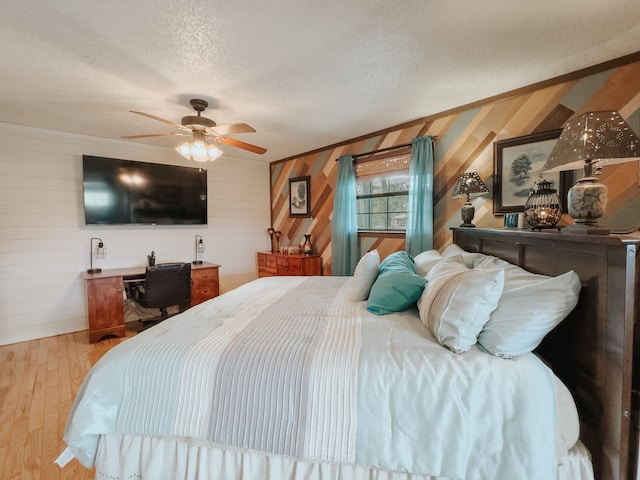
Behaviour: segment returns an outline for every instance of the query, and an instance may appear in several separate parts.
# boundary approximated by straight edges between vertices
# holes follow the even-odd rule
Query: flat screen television
[[[89,225],[129,224],[134,225],[192,225],[207,224],[207,171],[196,168],[157,164],[86,155],[83,155],[83,179],[85,223]]]

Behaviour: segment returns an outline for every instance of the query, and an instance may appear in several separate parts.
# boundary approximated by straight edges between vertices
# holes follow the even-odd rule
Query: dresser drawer
[[[277,264],[277,261],[275,256],[270,254],[262,253],[258,253],[258,266],[261,267],[271,268],[275,269]]]
[[[288,273],[289,268],[288,257],[287,257],[283,255],[281,256],[276,257],[276,263],[277,271],[278,275],[287,275]]]
[[[276,257],[271,254],[258,252],[257,256],[258,258],[258,276],[261,277],[273,276],[277,275]]]
[[[301,275],[302,273],[302,269],[301,267],[302,263],[302,259],[297,257],[290,257],[288,260],[288,266],[287,273],[290,275]]]

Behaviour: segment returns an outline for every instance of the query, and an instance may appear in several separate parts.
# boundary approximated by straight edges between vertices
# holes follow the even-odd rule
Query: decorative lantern
[[[556,190],[552,188],[552,183],[541,177],[536,183],[534,191],[529,196],[525,204],[524,210],[525,220],[531,228],[536,229],[554,228],[561,218],[562,211],[559,197]]]

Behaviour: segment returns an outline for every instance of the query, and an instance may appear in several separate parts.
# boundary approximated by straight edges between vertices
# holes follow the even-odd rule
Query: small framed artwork
[[[500,214],[524,211],[524,206],[529,195],[534,189],[535,183],[539,178],[543,167],[563,129],[558,129],[551,131],[518,137],[494,142],[494,173],[493,210],[494,214]],[[562,204],[566,203],[566,198],[569,182],[569,172],[544,173],[544,178],[553,184],[552,188],[557,189]]]
[[[310,176],[304,176],[302,177],[289,178],[289,187],[290,191],[289,198],[289,217],[310,217]]]

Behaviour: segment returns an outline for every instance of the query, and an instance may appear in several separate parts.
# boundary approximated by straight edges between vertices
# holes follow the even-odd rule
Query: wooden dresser
[[[113,335],[123,338],[125,334],[124,313],[124,283],[131,281],[144,281],[145,267],[134,267],[132,268],[110,269],[93,274],[85,272],[82,274],[86,284],[89,342],[94,343],[106,336]],[[190,306],[196,305],[219,295],[219,264],[205,263],[191,266],[192,289]]]
[[[277,276],[303,276],[322,275],[322,257],[318,255],[305,256],[304,254],[287,254],[263,252],[257,252],[258,264],[258,277]]]

